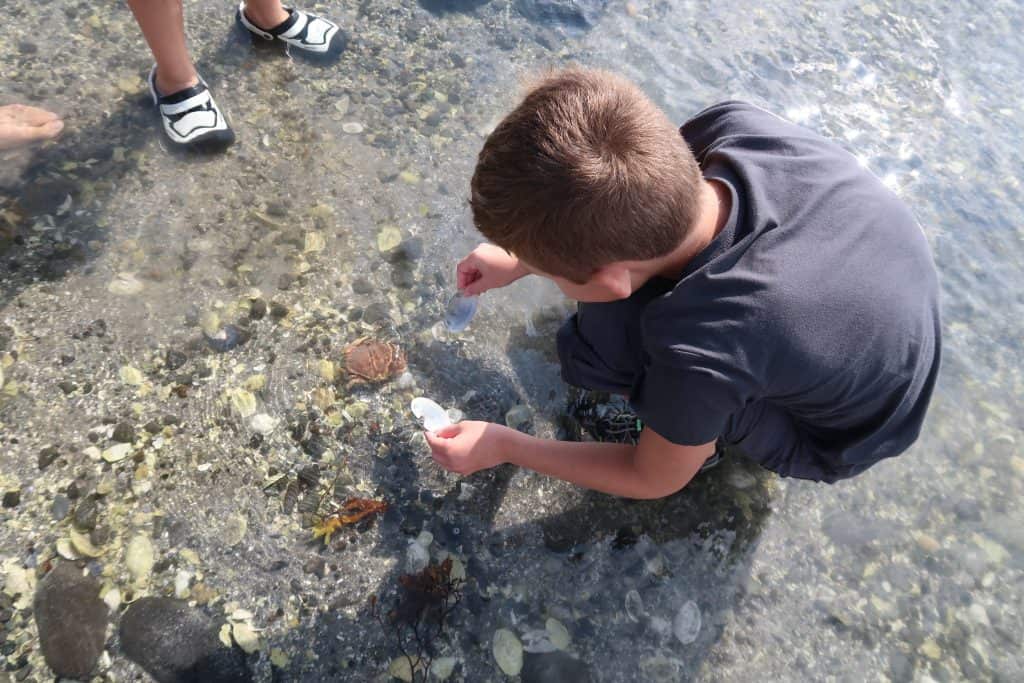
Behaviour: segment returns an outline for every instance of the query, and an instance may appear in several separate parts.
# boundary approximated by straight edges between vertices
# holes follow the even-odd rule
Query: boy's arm
[[[539,439],[499,425],[480,422],[463,422],[427,436],[435,460],[447,469],[467,474],[505,462],[511,463],[588,488],[619,496],[642,499],[661,498],[677,491],[688,483],[707,459],[714,454],[715,442],[696,446],[683,446],[671,443],[648,428],[643,431],[637,446],[586,442],[567,442]]]

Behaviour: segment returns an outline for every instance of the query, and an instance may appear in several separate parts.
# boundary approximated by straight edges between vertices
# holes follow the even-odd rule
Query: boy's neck
[[[726,225],[731,212],[732,196],[727,186],[716,180],[702,180],[701,192],[698,216],[693,229],[684,241],[672,252],[661,259],[652,274],[674,280],[678,280],[689,262],[709,246]]]

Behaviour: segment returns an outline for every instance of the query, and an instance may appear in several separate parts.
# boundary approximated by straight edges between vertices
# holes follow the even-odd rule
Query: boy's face
[[[633,292],[632,274],[624,264],[611,264],[598,269],[587,282],[581,284],[565,278],[548,274],[521,260],[519,261],[529,273],[552,280],[566,296],[574,300],[587,303],[609,302],[628,298]]]

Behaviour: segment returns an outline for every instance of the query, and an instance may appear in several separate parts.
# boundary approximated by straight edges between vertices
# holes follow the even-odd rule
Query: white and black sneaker
[[[171,143],[179,149],[194,149],[200,151],[214,151],[226,148],[234,142],[235,136],[227,120],[214,100],[205,82],[200,78],[198,84],[180,91],[163,96],[158,92],[155,83],[156,65],[149,74],[149,88],[163,125],[164,132]]]
[[[265,29],[257,26],[250,21],[245,12],[245,0],[238,6],[237,17],[240,24],[251,33],[269,41],[280,40],[288,46],[301,50],[303,55],[314,58],[335,58],[343,52],[346,40],[345,35],[338,25],[324,18],[290,7],[283,8],[289,13],[289,17],[279,25]]]

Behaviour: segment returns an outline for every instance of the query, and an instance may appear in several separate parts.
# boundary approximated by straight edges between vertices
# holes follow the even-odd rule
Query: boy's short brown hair
[[[481,150],[471,184],[471,203],[475,225],[487,238],[543,272],[583,283],[600,267],[618,261],[655,259],[674,250],[688,233],[697,218],[701,171],[685,141],[663,112],[632,83],[608,72],[575,68],[548,75],[530,89],[521,103],[491,133]]]

